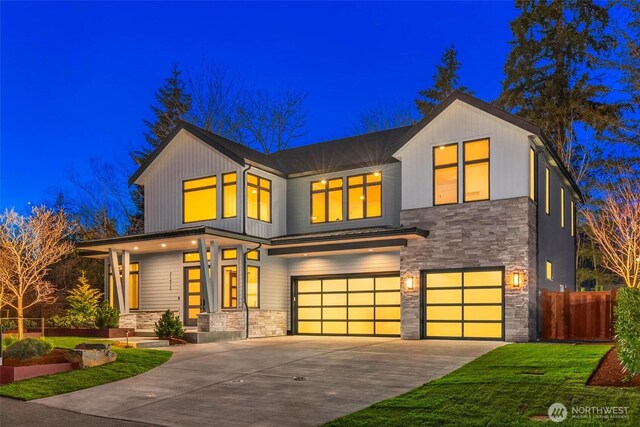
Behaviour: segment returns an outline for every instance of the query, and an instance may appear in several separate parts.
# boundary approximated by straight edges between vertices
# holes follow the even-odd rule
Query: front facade
[[[162,311],[169,309],[178,313],[185,324],[204,335],[233,338],[297,334],[401,336],[406,339],[483,339],[526,341],[539,337],[541,289],[575,289],[575,205],[582,198],[575,184],[536,126],[458,91],[418,123],[411,126],[295,148],[265,155],[189,124],[181,122],[129,181],[145,188],[145,234],[82,243],[87,255],[105,259],[105,295],[120,309],[122,326],[151,329]]]

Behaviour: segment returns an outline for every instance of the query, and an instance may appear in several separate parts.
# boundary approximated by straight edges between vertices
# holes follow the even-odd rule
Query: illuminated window
[[[237,259],[237,249],[233,248],[229,248],[231,249],[222,249],[222,259],[225,260],[232,260]]]
[[[534,148],[530,146],[529,160],[529,164],[530,172],[529,176],[530,180],[529,185],[529,195],[531,200],[536,200],[536,196],[535,192],[536,186],[535,180],[536,172],[536,157]]]
[[[561,227],[565,229],[565,192],[564,188],[561,187],[560,192],[561,197],[560,204],[560,217]]]
[[[548,168],[545,168],[545,211],[548,216],[550,213],[550,172]]]
[[[266,222],[271,222],[271,181],[251,174],[247,174],[247,216],[250,218]]]
[[[183,263],[188,263],[199,262],[200,260],[200,256],[198,251],[192,251],[190,252],[184,252],[183,255]],[[207,251],[207,260],[209,261],[211,260],[211,256],[210,251]]]
[[[223,210],[222,217],[225,218],[231,218],[236,217],[237,213],[237,174],[234,172],[228,173],[222,175],[223,186],[222,187]]]
[[[259,308],[259,287],[260,271],[259,267],[255,266],[247,266],[247,305],[251,308]]]
[[[433,156],[434,164],[433,168],[434,190],[434,205],[441,205],[458,203],[458,144],[452,144],[435,147],[433,149]]]
[[[130,290],[129,294],[130,298],[129,302],[131,311],[139,309],[139,262],[135,262],[130,264],[129,281]],[[115,308],[116,295],[115,284],[110,266],[109,267],[109,304]],[[119,266],[120,276],[122,273],[122,266]]]
[[[571,201],[570,205],[571,225],[571,235],[572,237],[575,236],[575,208],[574,201]]]
[[[327,180],[311,182],[311,223],[335,222],[343,220],[343,178]]]
[[[261,250],[257,249],[247,253],[247,259],[259,261],[260,259],[260,251]]]
[[[382,215],[381,208],[382,197],[381,193],[382,191],[381,172],[375,172],[370,174],[351,176],[347,178],[348,188],[348,220],[379,217]]]
[[[489,199],[489,139],[464,142],[464,202],[487,200]]]
[[[546,263],[546,279],[548,280],[552,280],[553,278],[553,269],[551,261],[547,260]]]
[[[212,220],[216,219],[216,176],[183,181],[183,223],[187,223],[201,221]]]
[[[229,309],[233,308],[237,308],[237,266],[223,266],[223,278],[222,301],[222,308]]]

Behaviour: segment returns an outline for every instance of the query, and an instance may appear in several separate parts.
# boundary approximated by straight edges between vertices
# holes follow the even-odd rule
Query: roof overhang
[[[105,258],[110,250],[114,250],[118,252],[129,251],[133,254],[141,254],[160,253],[177,251],[196,250],[198,239],[215,240],[221,246],[229,246],[245,244],[269,244],[268,240],[253,236],[205,226],[201,226],[160,232],[156,232],[81,242],[77,245],[81,256],[97,258]]]

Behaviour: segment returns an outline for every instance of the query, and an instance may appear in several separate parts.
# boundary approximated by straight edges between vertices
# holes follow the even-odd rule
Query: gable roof
[[[461,91],[456,90],[414,125],[401,127],[306,145],[279,151],[268,155],[201,128],[185,121],[180,120],[172,131],[139,167],[129,180],[129,186],[135,182],[179,132],[184,129],[208,145],[242,166],[248,163],[280,176],[289,178],[399,162],[394,156],[399,150],[454,102],[459,100],[498,118],[538,136],[576,193],[582,199],[582,194],[577,184],[540,127],[524,119]]]

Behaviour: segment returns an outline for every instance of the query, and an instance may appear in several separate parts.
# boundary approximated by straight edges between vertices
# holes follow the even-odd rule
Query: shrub
[[[2,337],[2,350],[4,350],[9,346],[18,341],[18,337],[12,334],[8,334],[8,335]]]
[[[83,315],[75,314],[77,315],[68,315],[63,317],[55,315],[49,319],[49,324],[54,327],[67,328],[95,328],[95,317],[87,317]]]
[[[51,352],[53,348],[50,342],[45,340],[28,337],[15,342],[8,346],[5,352],[5,357],[10,358],[15,358],[21,360],[26,360],[45,355]]]
[[[179,319],[179,317],[174,315],[170,310],[167,310],[162,316],[155,324],[154,330],[158,338],[163,339],[176,338],[180,338],[183,336],[184,332],[182,323]]]
[[[622,288],[618,290],[618,295],[615,310],[615,322],[614,326],[616,335],[618,353],[618,357],[625,371],[631,375],[640,375],[640,289],[636,288]]]
[[[119,312],[116,308],[111,307],[107,301],[104,301],[99,307],[96,314],[96,318],[95,323],[96,327],[101,328],[117,328],[119,325]]]
[[[7,319],[2,319],[0,322],[0,331],[5,332],[3,331],[13,330],[17,330],[17,324],[15,320]]]
[[[71,290],[66,298],[70,307],[67,311],[67,316],[71,317],[72,316],[78,319],[82,319],[87,321],[95,319],[102,293],[90,286],[83,272],[81,276],[78,280],[78,285]]]

